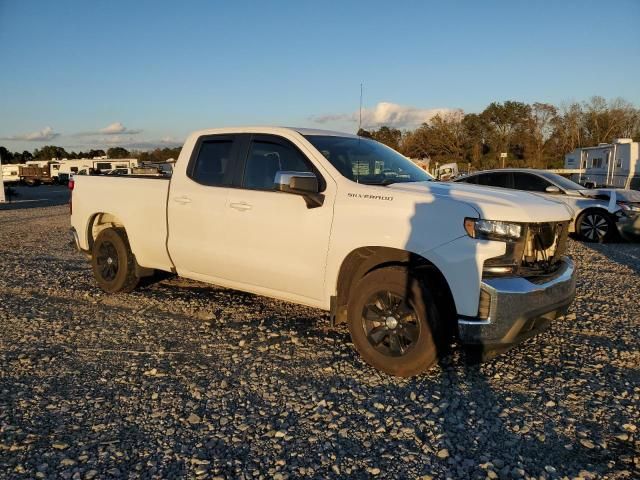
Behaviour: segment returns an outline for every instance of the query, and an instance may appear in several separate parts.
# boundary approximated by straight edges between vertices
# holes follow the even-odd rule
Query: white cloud
[[[119,134],[136,134],[142,131],[138,129],[129,129],[124,126],[121,122],[115,122],[100,130],[100,133],[108,135]]]
[[[438,114],[445,114],[456,112],[456,109],[446,108],[432,108],[428,109],[402,105],[389,102],[380,102],[373,108],[364,108],[362,111],[362,124],[363,128],[376,128],[384,125],[399,128],[414,128],[428,121]],[[321,115],[310,117],[315,123],[330,123],[344,121],[355,123],[359,122],[359,112],[350,113]]]
[[[8,137],[3,137],[2,140],[32,141],[49,141],[61,135],[53,131],[51,127],[48,126],[43,129],[39,131],[24,134],[20,134]]]
[[[74,135],[77,136],[84,136],[107,135],[134,135],[142,132],[142,129],[130,129],[126,127],[120,122],[115,122],[110,124],[103,128],[96,131],[90,131],[80,132]]]

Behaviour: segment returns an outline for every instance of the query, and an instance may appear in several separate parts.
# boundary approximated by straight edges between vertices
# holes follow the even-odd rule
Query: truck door
[[[319,300],[323,294],[326,260],[333,213],[333,196],[326,191],[324,205],[309,209],[304,198],[298,195],[276,191],[274,187],[274,179],[277,171],[302,171],[316,173],[322,190],[325,180],[301,150],[287,139],[273,135],[253,135],[244,162],[241,187],[229,191],[226,228],[229,249],[225,249],[226,260],[230,263],[229,279],[235,282],[252,285],[256,291],[280,291],[280,296],[294,300],[303,297]]]
[[[171,179],[167,210],[169,231],[168,236],[168,250],[178,273],[182,276],[204,280],[215,278],[227,278],[232,265],[228,256],[228,243],[226,219],[228,214],[227,197],[237,184],[239,164],[238,155],[239,151],[245,151],[248,138],[241,135],[214,135],[201,137],[194,146],[192,155],[187,165],[176,164],[176,172]]]

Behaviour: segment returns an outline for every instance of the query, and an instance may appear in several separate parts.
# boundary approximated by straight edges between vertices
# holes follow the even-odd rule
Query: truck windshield
[[[387,185],[399,182],[409,182],[434,181],[433,177],[396,151],[376,141],[358,137],[349,137],[314,135],[304,136],[343,176],[355,182],[372,185]]]

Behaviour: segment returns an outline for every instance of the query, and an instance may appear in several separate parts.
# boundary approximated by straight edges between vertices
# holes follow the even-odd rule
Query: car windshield
[[[433,177],[405,157],[394,150],[376,141],[359,137],[349,137],[314,135],[304,136],[343,176],[355,182],[372,185],[387,185],[399,182],[409,182],[434,181]]]
[[[554,183],[561,188],[565,190],[584,190],[585,187],[562,176],[555,173],[547,172],[538,172],[540,175]]]

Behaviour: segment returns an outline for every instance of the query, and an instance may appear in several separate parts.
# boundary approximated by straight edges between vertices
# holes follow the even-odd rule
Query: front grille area
[[[525,230],[523,252],[520,263],[519,273],[523,276],[529,276],[546,275],[554,273],[558,268],[561,257],[565,254],[568,235],[568,222],[548,222],[544,223],[529,224]]]
[[[545,279],[556,272],[560,264],[560,260],[566,249],[569,222],[546,222],[538,223],[523,224],[523,235],[519,240],[507,243],[505,255],[485,260],[483,277],[504,276],[505,274],[498,275],[490,272],[496,272],[501,267],[508,267],[507,275],[521,276],[532,280],[537,279]]]

